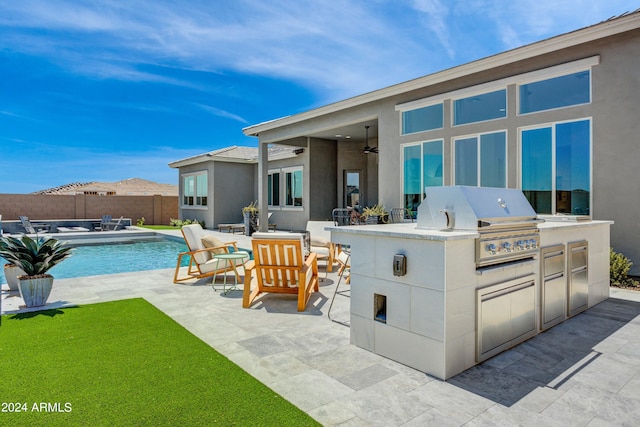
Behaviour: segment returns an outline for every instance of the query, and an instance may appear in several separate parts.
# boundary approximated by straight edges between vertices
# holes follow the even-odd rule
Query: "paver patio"
[[[268,295],[249,309],[241,309],[241,291],[232,291],[225,295],[211,288],[210,279],[191,284],[172,284],[173,269],[56,280],[48,308],[136,297],[143,297],[251,374],[325,425],[361,426],[366,425],[400,426],[515,425],[548,426],[639,425],[640,415],[640,293],[612,288],[611,298],[518,346],[444,382],[349,344],[349,328],[330,321],[326,314],[338,277],[332,272],[320,285],[320,292],[314,295],[306,312],[297,313],[295,296]],[[1,293],[3,314],[24,311],[20,297],[8,291],[5,284]],[[349,299],[337,297],[331,317],[348,320]],[[239,246],[249,247],[245,236],[223,235],[239,242]]]

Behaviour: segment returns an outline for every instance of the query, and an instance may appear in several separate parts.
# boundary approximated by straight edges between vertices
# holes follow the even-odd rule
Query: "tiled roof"
[[[109,195],[155,195],[178,196],[178,186],[170,184],[162,184],[139,178],[132,178],[112,183],[105,182],[72,183],[35,192],[33,194],[63,195],[86,194]]]

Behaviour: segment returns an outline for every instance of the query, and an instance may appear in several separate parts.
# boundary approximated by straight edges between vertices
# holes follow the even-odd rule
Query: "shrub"
[[[620,253],[615,253],[611,247],[610,250],[610,284],[614,286],[626,287],[630,286],[635,287],[639,285],[638,282],[629,277],[628,274],[633,264],[633,262]]]
[[[202,228],[205,228],[205,222],[203,221],[199,221],[196,219],[190,220],[192,219],[179,220],[181,219],[175,219],[171,218],[170,221],[170,226],[179,228],[183,226],[191,224],[198,223],[200,224]]]
[[[137,220],[137,226],[143,226],[145,223],[145,218],[143,217],[138,219]]]

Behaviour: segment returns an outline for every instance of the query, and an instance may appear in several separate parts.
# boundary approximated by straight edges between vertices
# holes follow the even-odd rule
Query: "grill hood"
[[[530,227],[541,221],[537,219],[537,215],[520,189],[514,189],[462,186],[449,186],[445,187],[425,187],[426,197],[418,208],[417,223],[417,228],[432,229],[478,230],[485,228],[492,228],[526,226]]]

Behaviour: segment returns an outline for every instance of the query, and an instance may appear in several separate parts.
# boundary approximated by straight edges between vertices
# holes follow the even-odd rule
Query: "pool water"
[[[72,278],[88,276],[171,268],[175,268],[178,254],[188,250],[184,242],[165,239],[157,239],[131,242],[81,246],[75,246],[71,256],[52,268],[49,273],[57,278]],[[5,269],[0,269],[0,283],[6,283],[3,271]],[[188,257],[183,257],[183,265],[188,265]],[[4,260],[0,258],[1,264],[5,264]]]

